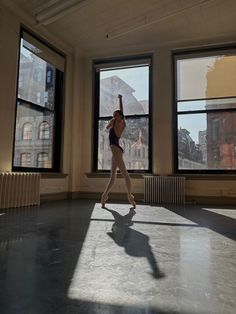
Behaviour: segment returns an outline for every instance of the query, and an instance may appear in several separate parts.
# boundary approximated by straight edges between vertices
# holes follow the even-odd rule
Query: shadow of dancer
[[[138,257],[146,257],[151,267],[152,275],[155,279],[159,279],[165,277],[164,273],[160,271],[151,247],[149,244],[149,237],[146,235],[130,228],[133,224],[132,218],[136,213],[132,207],[126,215],[122,216],[117,211],[106,208],[105,209],[110,212],[113,216],[115,220],[114,224],[112,226],[111,232],[106,233],[115,241],[117,245],[124,247],[126,253],[131,256]]]

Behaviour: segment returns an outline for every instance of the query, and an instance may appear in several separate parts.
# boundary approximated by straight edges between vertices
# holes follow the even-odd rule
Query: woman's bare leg
[[[111,189],[114,184],[117,174],[117,169],[118,167],[116,162],[114,156],[112,156],[112,160],[111,173],[110,180],[109,180],[105,190],[102,195],[101,202],[103,209],[105,206],[105,204],[108,198],[108,195]]]
[[[134,200],[134,196],[131,193],[131,182],[130,177],[125,165],[123,158],[123,153],[120,148],[114,145],[111,145],[111,148],[113,156],[118,167],[121,173],[125,180],[127,192],[128,194],[128,198],[129,202],[134,206],[135,209],[136,205]]]

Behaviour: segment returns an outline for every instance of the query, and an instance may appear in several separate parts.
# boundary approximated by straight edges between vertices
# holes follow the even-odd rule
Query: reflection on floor
[[[134,212],[125,204],[108,204],[106,209],[102,209],[98,203],[84,200],[50,202],[39,207],[0,210],[0,314],[45,314],[49,313],[70,314],[76,313],[83,314],[160,314],[181,313],[185,314],[235,313],[236,303],[235,299],[236,291],[236,210],[232,208],[185,207],[153,206],[139,204]]]

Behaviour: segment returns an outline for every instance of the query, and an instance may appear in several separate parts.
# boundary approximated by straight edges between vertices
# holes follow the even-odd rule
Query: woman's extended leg
[[[128,198],[129,202],[134,206],[135,209],[136,205],[134,200],[134,196],[131,193],[131,182],[130,177],[126,168],[123,158],[123,153],[120,148],[114,145],[111,145],[111,148],[113,156],[118,167],[121,173],[125,180],[127,192],[128,194]]]
[[[112,161],[111,172],[110,180],[109,180],[105,190],[102,195],[101,201],[102,207],[103,209],[105,206],[105,204],[108,198],[108,195],[111,189],[114,184],[117,174],[117,169],[118,167],[115,159],[113,155],[112,157]]]

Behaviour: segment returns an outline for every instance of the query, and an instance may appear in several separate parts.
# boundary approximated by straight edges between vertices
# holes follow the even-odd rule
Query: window
[[[20,157],[20,163],[22,167],[30,167],[31,165],[31,154],[29,153],[22,153]]]
[[[179,53],[174,54],[175,66],[175,118],[175,171],[186,173],[220,173],[235,172],[236,168],[235,161],[233,157],[236,138],[236,49],[230,48],[213,50],[189,54]]]
[[[49,129],[50,127],[48,122],[42,122],[39,127],[39,139],[48,139],[50,138]]]
[[[53,80],[53,69],[52,68],[48,66],[47,69],[47,78],[46,82],[48,85],[52,84]]]
[[[51,162],[50,162],[48,153],[42,152],[43,153],[39,153],[37,157],[37,167],[40,168],[50,168],[51,166]]]
[[[32,124],[30,123],[25,123],[23,126],[23,134],[22,139],[25,140],[32,140]]]
[[[94,171],[109,171],[111,167],[111,153],[109,147],[108,131],[105,127],[112,117],[114,110],[118,109],[118,94],[123,95],[124,112],[126,121],[126,126],[119,144],[124,148],[124,160],[129,171],[151,172],[151,136],[150,113],[151,103],[151,70],[152,58],[149,54],[148,56],[129,58],[123,58],[108,60],[94,61],[94,110],[95,114],[94,119]],[[146,152],[145,157],[141,152],[144,148]],[[101,141],[104,141],[104,145],[107,149],[103,148]],[[135,154],[132,152],[136,149],[138,152]]]
[[[13,169],[16,171],[51,171],[55,172],[60,171],[61,112],[63,95],[63,75],[65,59],[62,55],[33,35],[22,29],[21,32],[19,65],[18,76],[18,84],[16,110]],[[22,140],[31,140],[22,145]],[[43,139],[48,141],[38,141]],[[29,156],[35,156],[33,159]],[[43,153],[38,152],[43,151]]]

